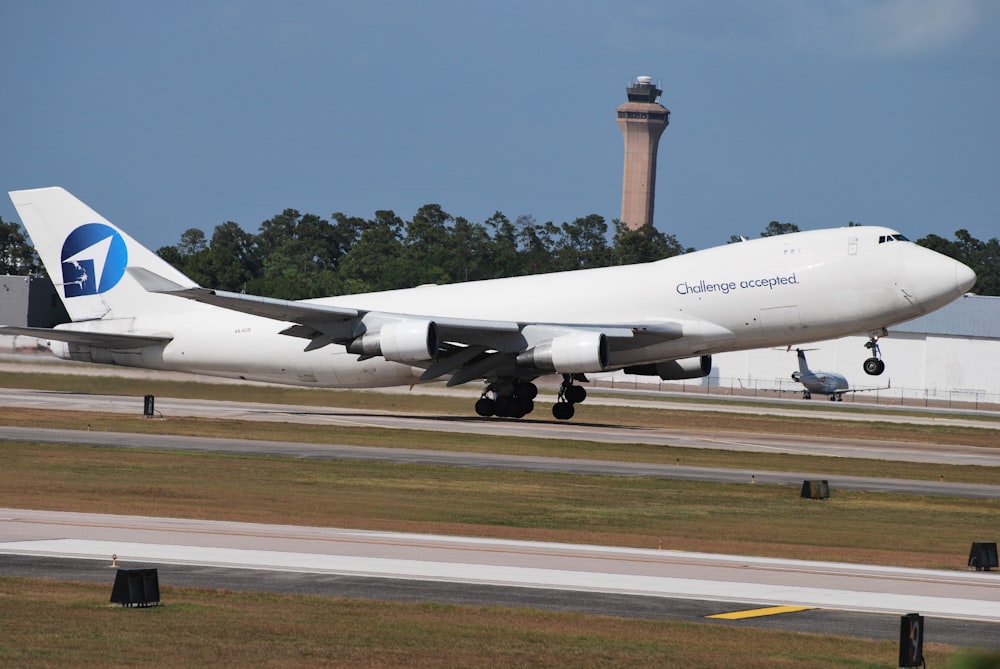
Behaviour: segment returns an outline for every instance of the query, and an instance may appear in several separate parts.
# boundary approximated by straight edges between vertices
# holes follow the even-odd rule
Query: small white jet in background
[[[586,395],[585,374],[618,370],[668,380],[704,377],[712,371],[712,353],[790,345],[867,333],[872,356],[863,365],[868,374],[879,375],[884,366],[874,342],[894,325],[936,310],[965,294],[977,277],[966,265],[910,242],[896,230],[882,227],[845,227],[761,238],[646,263],[292,301],[203,288],[61,187],[10,192],[12,201],[73,322],[53,328],[0,327],[0,333],[39,337],[59,358],[314,387],[365,388],[408,385],[439,380],[453,386],[476,381],[484,386],[474,411],[481,416],[519,418],[533,412],[537,378],[555,373],[563,378],[551,413],[556,419],[567,420]]]
[[[813,393],[828,395],[831,401],[842,401],[844,392],[860,392],[889,389],[891,382],[886,387],[876,388],[851,389],[846,378],[842,375],[834,372],[812,371],[808,366],[804,349],[796,349],[798,359],[799,371],[792,372],[791,379],[804,385],[803,399],[811,399]]]

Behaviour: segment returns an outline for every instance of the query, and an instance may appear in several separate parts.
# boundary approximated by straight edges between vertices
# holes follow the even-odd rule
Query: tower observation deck
[[[657,150],[660,137],[669,123],[669,110],[656,101],[663,92],[652,83],[652,77],[640,76],[626,90],[628,101],[617,108],[617,122],[623,133],[625,146],[623,178],[621,219],[629,229],[634,230],[653,222]]]

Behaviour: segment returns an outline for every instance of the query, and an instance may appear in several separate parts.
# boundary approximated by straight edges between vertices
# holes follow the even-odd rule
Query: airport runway
[[[506,605],[777,628],[889,639],[898,638],[899,615],[915,611],[930,617],[928,639],[958,645],[1000,647],[1000,575],[996,572],[948,572],[613,548],[228,523],[70,514],[0,509],[0,573],[112,582],[108,566],[111,553],[118,553],[123,566],[159,566],[163,584],[427,601]],[[544,421],[505,421],[394,414],[326,408],[157,399],[157,409],[167,417],[186,415],[253,420],[358,425],[564,439],[589,439],[622,443],[658,443],[684,446],[1000,466],[1000,457],[990,449],[742,434],[724,434]],[[751,474],[760,483],[799,485],[806,478],[829,478],[831,487],[1000,498],[1000,487],[827,476],[817,473],[774,473],[586,460],[306,444],[4,427],[1,439],[317,457],[359,458],[453,465],[745,482]],[[12,406],[141,414],[142,398],[0,389],[0,400]],[[793,613],[720,622],[706,616],[780,604],[803,608]]]
[[[41,564],[53,574],[69,569],[84,580],[112,582],[112,554],[120,568],[155,566],[162,570],[161,585],[186,585],[208,574],[226,580],[220,570],[233,570],[241,588],[313,592],[310,582],[322,583],[329,594],[397,599],[392,593],[405,589],[410,600],[453,601],[482,604],[497,601],[534,606],[550,596],[559,610],[597,609],[607,614],[703,621],[712,616],[738,613],[730,624],[770,625],[832,633],[894,639],[901,615],[916,611],[930,618],[928,638],[946,643],[1000,647],[1000,574],[992,572],[943,571],[581,545],[258,524],[5,509],[0,509],[0,557],[0,568],[9,575],[30,573]],[[746,612],[774,606],[796,607],[778,619],[764,620]],[[24,556],[35,558],[36,563],[17,559]]]

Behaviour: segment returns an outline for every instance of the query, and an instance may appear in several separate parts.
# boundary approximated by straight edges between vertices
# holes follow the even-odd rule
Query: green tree
[[[340,264],[341,276],[346,292],[352,293],[391,289],[406,285],[400,281],[399,265],[403,256],[404,248],[401,241],[404,222],[390,210],[381,210],[376,212],[375,219],[365,222],[358,240],[347,253]]]
[[[426,204],[420,208],[410,221],[404,225],[402,239],[403,253],[397,264],[397,278],[400,287],[410,287],[423,284],[434,284],[449,283],[455,280],[449,273],[448,269],[452,261],[450,224],[453,218],[437,204]]]
[[[658,230],[653,225],[644,225],[634,230],[630,229],[621,221],[617,219],[613,221],[615,228],[615,234],[613,240],[613,264],[618,265],[634,264],[653,261],[671,257],[694,250],[684,249],[674,235],[668,235]]]
[[[208,243],[204,232],[197,228],[189,228],[182,233],[179,243],[175,245],[158,248],[156,254],[184,274],[197,281],[194,275],[197,271],[196,268],[190,266],[194,257],[199,254],[207,251]]]
[[[484,268],[484,278],[497,278],[515,276],[522,274],[520,253],[517,228],[502,212],[498,211],[484,222],[488,231],[489,239],[484,260],[487,264]]]
[[[602,216],[594,214],[576,219],[570,223],[563,223],[558,230],[561,234],[555,245],[555,262],[557,270],[569,270],[609,266],[611,261],[611,251],[607,243],[608,226]]]
[[[557,241],[561,231],[549,221],[540,226],[531,215],[522,215],[517,217],[515,224],[517,231],[518,245],[521,251],[521,258],[519,275],[536,274],[557,271],[556,250]]]
[[[777,221],[771,221],[764,230],[760,234],[761,237],[765,237],[776,236],[800,231],[799,227],[793,223],[781,223]]]
[[[34,275],[40,272],[41,266],[34,248],[28,241],[19,223],[5,222],[0,217],[0,273],[14,275]]]
[[[450,251],[446,266],[447,274],[455,281],[466,281],[493,278],[487,261],[490,251],[490,237],[484,225],[469,222],[466,218],[459,217],[454,219],[451,232]]]
[[[201,229],[195,228],[189,228],[182,233],[177,249],[182,257],[190,257],[208,248],[208,241],[205,234]]]
[[[248,292],[286,299],[300,299],[340,293],[339,281],[335,269],[343,253],[340,241],[338,227],[313,214],[302,215],[295,209],[286,209],[282,213],[263,222],[255,239],[255,253],[260,257],[261,273],[247,282]]]
[[[244,290],[248,281],[260,274],[261,262],[256,252],[254,236],[243,230],[237,223],[230,221],[216,226],[208,246],[190,256],[185,266],[186,274],[199,284],[208,287],[237,292]]]

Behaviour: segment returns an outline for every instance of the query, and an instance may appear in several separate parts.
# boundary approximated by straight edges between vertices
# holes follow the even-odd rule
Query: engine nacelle
[[[663,380],[679,380],[699,378],[707,376],[710,372],[712,367],[710,354],[704,356],[680,359],[651,364],[633,366],[624,368],[624,373],[646,376],[658,376]]]
[[[389,361],[407,363],[427,361],[435,357],[439,344],[436,326],[433,321],[423,320],[404,320],[387,323],[375,332],[368,332],[352,341],[346,348],[349,352],[367,356],[381,356]]]
[[[559,373],[581,373],[603,371],[608,367],[608,349],[605,334],[597,332],[576,332],[560,336],[517,355],[517,363],[522,366]]]

